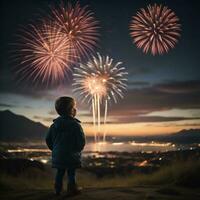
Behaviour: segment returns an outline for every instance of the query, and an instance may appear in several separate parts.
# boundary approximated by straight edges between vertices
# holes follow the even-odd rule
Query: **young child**
[[[85,145],[85,138],[84,133],[79,120],[75,118],[76,112],[76,103],[74,99],[70,97],[64,96],[57,99],[55,103],[55,108],[57,112],[60,116],[54,120],[52,125],[50,127],[46,136],[46,143],[48,147],[52,152],[52,167],[57,169],[55,180],[55,191],[56,195],[60,195],[62,188],[62,184],[65,171],[67,171],[68,181],[67,194],[71,196],[71,195],[75,195],[80,193],[81,189],[77,186],[75,177],[76,169],[81,167],[81,152]]]

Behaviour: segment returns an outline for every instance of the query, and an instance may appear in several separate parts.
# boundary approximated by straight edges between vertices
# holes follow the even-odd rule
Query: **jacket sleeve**
[[[80,152],[82,151],[84,147],[86,142],[85,137],[85,135],[81,126],[79,123],[76,123],[74,128],[74,132],[76,139],[75,137],[76,145],[76,149],[79,153]]]
[[[46,139],[46,143],[49,149],[52,150],[53,148],[53,134],[52,136],[53,132],[52,134],[53,130],[53,126],[51,124],[50,128],[49,128],[47,133],[46,136],[45,141]]]

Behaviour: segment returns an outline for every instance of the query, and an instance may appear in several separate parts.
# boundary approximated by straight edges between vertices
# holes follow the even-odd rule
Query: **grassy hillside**
[[[119,176],[103,178],[100,179],[85,171],[79,170],[77,177],[79,184],[85,188],[82,195],[73,198],[73,199],[86,200],[92,200],[97,199],[101,200],[108,199],[122,199],[133,200],[133,196],[135,200],[152,199],[167,200],[171,199],[178,200],[194,199],[195,200],[199,199],[200,195],[199,189],[200,185],[200,162],[186,161],[188,162],[178,162],[162,168],[158,171],[152,174],[146,175],[139,175],[132,174],[129,176]],[[28,200],[66,199],[64,195],[57,197],[53,194],[53,183],[54,171],[48,165],[45,170],[41,170],[33,168],[30,168],[17,176],[12,176],[5,173],[1,173],[0,178],[0,199],[4,200],[15,200],[13,199]],[[66,182],[64,186],[66,189]]]
[[[177,162],[172,164],[168,166],[163,167],[158,171],[154,173],[146,175],[140,174],[136,175],[132,174],[128,176],[115,176],[110,177],[98,178],[91,174],[85,171],[81,170],[78,171],[77,179],[80,185],[82,185],[85,187],[119,187],[126,186],[126,187],[138,185],[174,185],[188,187],[200,187],[200,161],[194,162],[190,161],[181,162]],[[30,168],[17,176],[12,176],[5,173],[1,173],[0,178],[0,184],[1,188],[8,188],[17,190],[22,188],[25,189],[51,189],[53,184],[54,176],[55,171],[46,165],[45,170],[36,169],[34,168]]]

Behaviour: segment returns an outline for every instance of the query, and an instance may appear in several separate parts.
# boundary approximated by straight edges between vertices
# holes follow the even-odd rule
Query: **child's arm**
[[[53,148],[53,144],[52,135],[52,131],[53,127],[51,126],[48,131],[46,135],[46,143],[49,149],[52,150]]]
[[[80,124],[78,123],[77,122],[74,129],[75,133],[74,132],[76,139],[76,149],[79,153],[80,152],[82,151],[84,147],[86,142],[85,140],[85,136],[82,128]]]

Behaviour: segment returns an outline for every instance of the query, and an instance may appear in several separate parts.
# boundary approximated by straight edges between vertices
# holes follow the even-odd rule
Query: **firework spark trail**
[[[50,17],[57,25],[66,36],[68,38],[72,51],[71,53],[77,58],[85,57],[89,58],[89,55],[94,52],[94,47],[96,47],[99,35],[97,31],[98,27],[98,22],[95,20],[94,15],[89,9],[88,11],[88,6],[81,7],[78,1],[73,7],[73,5],[69,3],[66,6],[63,1],[58,7],[53,7],[51,10],[51,15]]]
[[[134,41],[137,47],[143,49],[143,52],[146,53],[151,52],[153,55],[167,53],[170,49],[175,47],[175,45],[178,41],[178,39],[180,36],[181,26],[179,23],[179,19],[172,10],[165,6],[154,4],[153,6],[149,5],[146,9],[140,9],[135,16],[133,16],[130,26],[130,34]]]
[[[19,50],[15,52],[15,59],[19,64],[20,68],[17,69],[17,73],[20,73],[21,78],[20,81],[26,79],[31,80],[36,83],[40,82],[41,84],[46,83],[47,85],[52,84],[59,83],[65,79],[69,70],[70,70],[70,65],[73,61],[73,57],[70,53],[70,49],[69,42],[67,39],[55,24],[44,22],[37,26],[30,24],[25,28],[22,29],[20,34],[18,34],[18,42],[15,44]]]
[[[106,128],[107,116],[107,100],[108,102],[107,98],[105,101],[105,105],[104,118],[104,129],[103,138],[103,142],[107,141],[106,140],[107,126]]]
[[[100,127],[101,123],[100,116],[101,116],[100,111],[100,94],[96,94],[97,96],[97,109],[98,123],[98,141],[100,141]]]
[[[100,141],[101,121],[101,107],[104,108],[104,118],[103,123],[105,128],[107,120],[107,114],[108,104],[112,99],[116,104],[118,99],[123,98],[123,93],[127,86],[126,82],[127,82],[126,76],[127,74],[124,67],[121,67],[121,62],[114,64],[113,60],[107,56],[103,57],[98,53],[96,58],[93,55],[93,59],[89,60],[87,64],[80,64],[80,66],[75,68],[74,77],[73,89],[74,93],[78,95],[78,97],[82,99],[82,103],[84,100],[92,105],[93,120],[93,124],[96,131],[97,128],[97,134],[95,131],[95,142]],[[106,131],[104,131],[103,136],[103,142],[106,138]]]
[[[97,141],[96,130],[96,121],[95,108],[95,102],[93,97],[92,99],[92,108],[93,120],[94,134],[94,141],[96,142]]]

